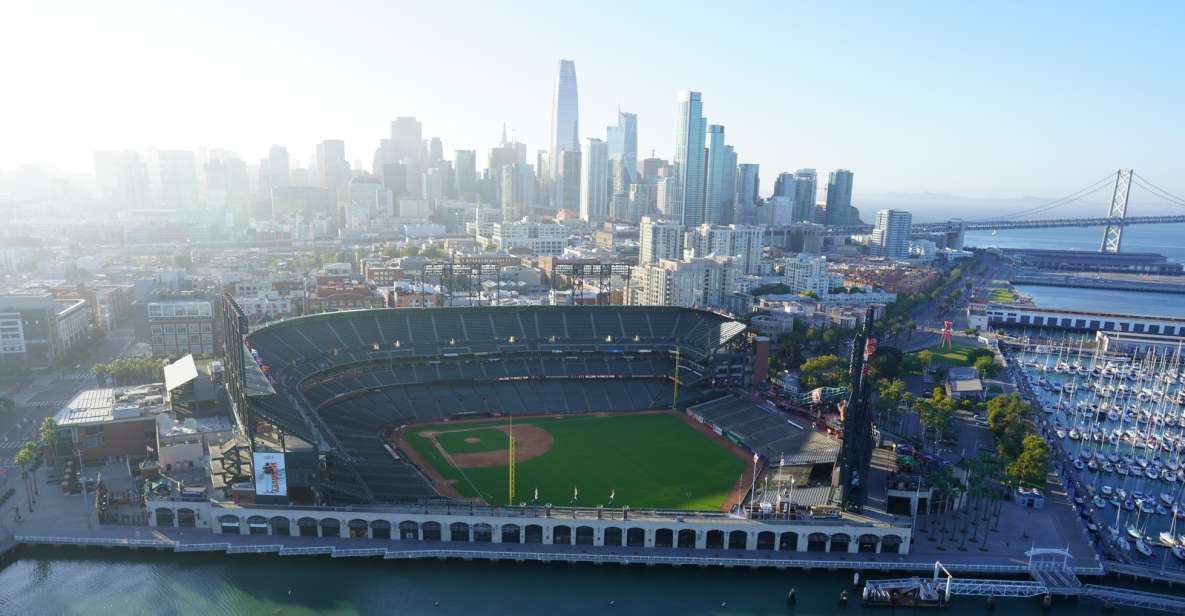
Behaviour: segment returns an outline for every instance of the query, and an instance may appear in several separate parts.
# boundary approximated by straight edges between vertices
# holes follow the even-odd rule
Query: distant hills
[[[865,219],[874,219],[876,210],[888,208],[911,210],[915,222],[945,221],[951,218],[963,218],[969,220],[999,217],[1034,209],[1052,202],[1057,199],[1030,196],[998,199],[967,197],[942,193],[922,192],[918,193],[898,192],[860,194],[852,203],[858,207]],[[1022,218],[1045,218],[1102,216],[1106,213],[1107,202],[1095,199],[1076,201],[1045,212],[1020,216]],[[1133,200],[1129,205],[1129,215],[1184,214],[1185,209],[1164,203],[1140,202]]]

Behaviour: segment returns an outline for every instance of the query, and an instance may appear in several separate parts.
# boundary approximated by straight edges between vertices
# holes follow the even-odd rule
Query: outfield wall
[[[462,505],[435,505],[383,508],[321,508],[240,506],[215,502],[147,500],[150,526],[209,529],[217,534],[245,534],[394,540],[457,543],[509,543],[664,549],[908,554],[911,534],[910,527],[841,520],[765,520],[738,518],[722,514],[689,512],[681,513],[623,511],[619,509],[581,509],[529,507],[466,507]]]

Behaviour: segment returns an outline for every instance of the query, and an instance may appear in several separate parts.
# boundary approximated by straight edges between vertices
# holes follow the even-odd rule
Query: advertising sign
[[[255,452],[253,456],[253,470],[255,477],[256,496],[287,496],[285,459],[283,453],[273,452]]]

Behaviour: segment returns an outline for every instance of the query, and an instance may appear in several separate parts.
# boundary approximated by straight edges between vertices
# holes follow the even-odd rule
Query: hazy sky
[[[417,115],[427,136],[440,136],[449,159],[457,148],[485,150],[497,141],[502,123],[532,150],[546,147],[551,96],[558,58],[575,59],[579,81],[581,137],[601,136],[619,108],[639,114],[639,151],[669,158],[673,150],[677,91],[700,89],[709,123],[722,123],[742,162],[760,162],[767,191],[777,170],[846,167],[856,171],[857,192],[932,191],[978,196],[1063,195],[1126,165],[1179,195],[1185,187],[1185,2],[710,2],[290,2],[38,2],[8,2],[0,22],[0,169],[27,163],[54,163],[69,171],[92,171],[92,149],[226,147],[255,163],[273,143],[287,146],[294,159],[306,164],[316,142],[329,138],[345,139],[348,159],[369,162],[395,115]]]

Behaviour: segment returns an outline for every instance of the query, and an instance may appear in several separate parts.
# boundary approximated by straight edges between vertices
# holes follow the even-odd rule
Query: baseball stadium
[[[748,390],[767,364],[768,343],[732,318],[704,310],[670,307],[584,306],[461,307],[361,310],[319,314],[268,324],[253,330],[233,299],[224,296],[225,390],[236,425],[236,437],[210,449],[209,480],[213,498],[189,498],[186,493],[156,495],[146,505],[154,527],[209,527],[217,536],[266,535],[279,542],[299,537],[299,544],[233,545],[220,539],[208,548],[342,556],[505,558],[550,560],[617,559],[624,562],[671,557],[635,551],[684,549],[694,562],[772,566],[783,561],[754,556],[766,552],[906,553],[911,530],[888,514],[836,514],[835,477],[856,476],[853,463],[842,464],[840,440],[797,422]],[[555,551],[565,544],[602,550],[596,555]]]
[[[540,306],[347,311],[282,321],[253,331],[245,341],[250,358],[268,382],[245,398],[255,450],[270,448],[285,453],[290,500],[335,504],[428,502],[443,499],[495,505],[534,504],[726,511],[743,499],[752,478],[754,452],[773,458],[794,450],[802,435],[781,419],[745,403],[729,405],[729,389],[746,385],[752,368],[750,339],[743,324],[713,312],[669,307],[585,306]],[[315,452],[316,459],[301,460],[301,452]],[[720,417],[704,417],[715,408]]]

